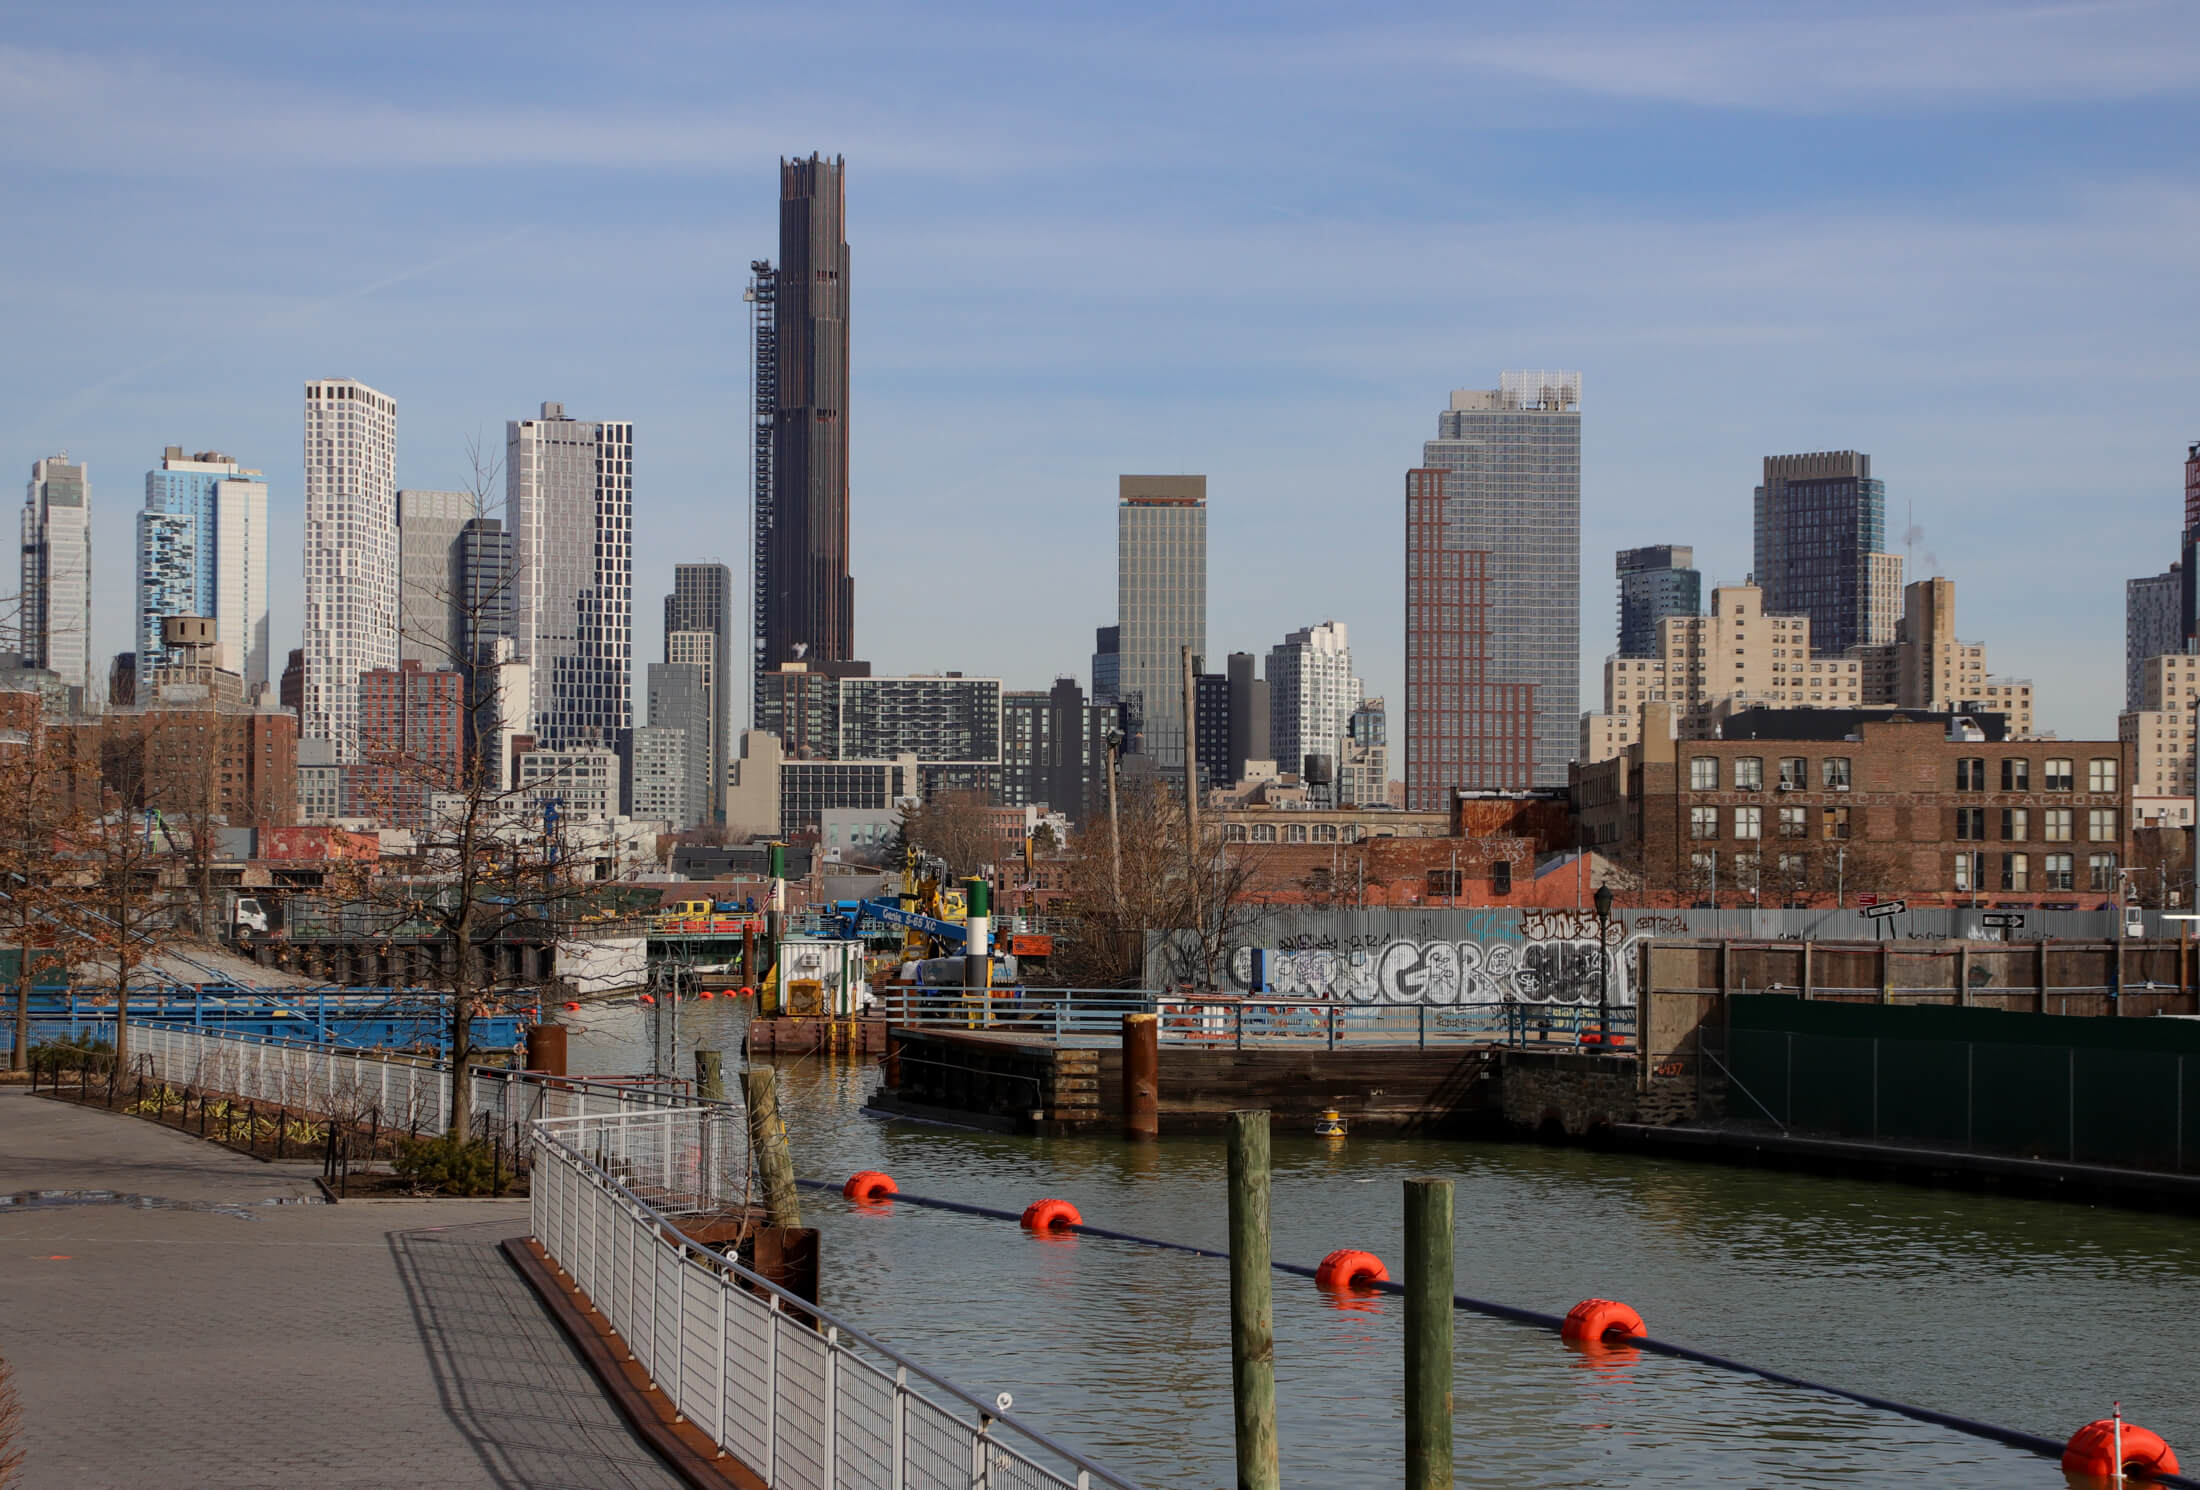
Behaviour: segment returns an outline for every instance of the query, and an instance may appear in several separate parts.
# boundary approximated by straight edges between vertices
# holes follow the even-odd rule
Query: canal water
[[[1456,1182],[1458,1292],[1558,1313],[1589,1295],[1626,1300],[1655,1335],[1755,1364],[2058,1438],[2122,1400],[2126,1414],[2200,1460],[2200,1408],[2189,1388],[2200,1317],[2200,1232],[2181,1217],[1511,1143],[1319,1138],[1278,1132],[1272,1198],[1275,1257],[1310,1264],[1338,1246],[1367,1248],[1399,1271],[1403,1178],[1440,1176]],[[1011,1391],[1018,1415],[1148,1485],[1205,1490],[1234,1483],[1225,1264],[1086,1238],[1033,1238],[1011,1224],[903,1206],[866,1209],[805,1191],[805,1220],[822,1228],[827,1305],[981,1396]],[[1841,1485],[2060,1486],[2052,1461],[1836,1399],[1655,1356],[1591,1360],[1538,1331],[1464,1313],[1457,1317],[1456,1434],[1461,1484],[1523,1486]],[[877,1167],[911,1192],[1016,1210],[1044,1195],[1069,1199],[1094,1224],[1219,1249],[1226,1241],[1221,1140],[1032,1139],[877,1121],[859,1111],[878,1081],[875,1067],[808,1056],[778,1063],[798,1173],[826,1180]],[[1336,1303],[1305,1280],[1274,1276],[1278,1404],[1284,1484],[1345,1487],[1396,1483],[1402,1474],[1401,1300],[1383,1295]],[[649,1011],[595,1005],[570,1017],[575,1074],[648,1069]],[[690,1074],[695,1046],[738,1052],[746,1009],[716,1002],[683,1005],[678,1070]]]

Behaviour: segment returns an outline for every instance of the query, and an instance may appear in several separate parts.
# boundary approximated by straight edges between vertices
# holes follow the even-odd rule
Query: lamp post
[[[1610,919],[1613,906],[1613,894],[1609,884],[1602,884],[1595,889],[1593,900],[1600,928],[1600,974],[1598,1042],[1601,1047],[1609,1047],[1609,1011],[1611,976],[1611,952],[1609,932]]]

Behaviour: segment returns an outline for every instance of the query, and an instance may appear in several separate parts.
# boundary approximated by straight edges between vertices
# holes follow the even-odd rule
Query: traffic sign
[[[1857,899],[1859,907],[1869,907],[1877,904],[1879,898],[1876,893],[1864,893],[1858,895]]]
[[[1987,912],[1981,916],[1981,921],[1984,926],[2010,930],[2023,929],[2026,919],[2023,914],[2011,912]]]
[[[1860,910],[1860,914],[1868,918],[1881,918],[1895,915],[1906,911],[1906,901],[1898,899],[1865,907]]]

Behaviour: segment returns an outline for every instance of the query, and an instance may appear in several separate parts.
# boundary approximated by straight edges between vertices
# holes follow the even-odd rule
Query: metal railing
[[[536,1147],[531,1202],[535,1239],[620,1335],[632,1357],[682,1416],[778,1490],[934,1490],[1042,1490],[1046,1487],[1137,1486],[1009,1416],[1005,1397],[988,1402],[900,1355],[824,1309],[788,1293],[721,1253],[686,1238],[672,1216],[709,1214],[733,1203],[743,1160],[737,1129],[724,1109],[691,1108],[542,1120],[530,1129]]]
[[[1570,1045],[1593,1048],[1630,1041],[1637,1025],[1634,1005],[1552,1004],[1513,1001],[1489,1003],[1360,1003],[1251,994],[1240,996],[1171,996],[1148,991],[1102,990],[895,988],[884,991],[884,1010],[890,1022],[916,1028],[958,1029],[1004,1036],[1024,1036],[1056,1045],[1111,1044],[1119,1041],[1124,1014],[1156,1013],[1162,1044],[1234,1048],[1421,1048],[1450,1044]]]
[[[435,1133],[449,1126],[451,1087],[449,1062],[384,1058],[330,1046],[131,1020],[128,1052],[132,1071],[177,1087],[220,1092],[253,1102],[392,1132]],[[524,1148],[524,1126],[541,1119],[695,1106],[683,1083],[586,1080],[476,1066],[469,1075],[475,1129],[483,1135],[500,1126],[516,1152]]]

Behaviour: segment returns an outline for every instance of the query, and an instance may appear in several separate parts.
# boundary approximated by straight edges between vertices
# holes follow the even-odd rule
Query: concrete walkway
[[[126,1116],[31,1097],[20,1088],[0,1089],[0,1357],[13,1364],[28,1456],[22,1490],[97,1490],[151,1485],[395,1490],[399,1487],[633,1487],[672,1490],[681,1483],[624,1426],[566,1340],[494,1244],[528,1230],[525,1202],[359,1202],[311,1205],[313,1164],[269,1165]],[[79,1192],[52,1204],[25,1198],[33,1191]]]

